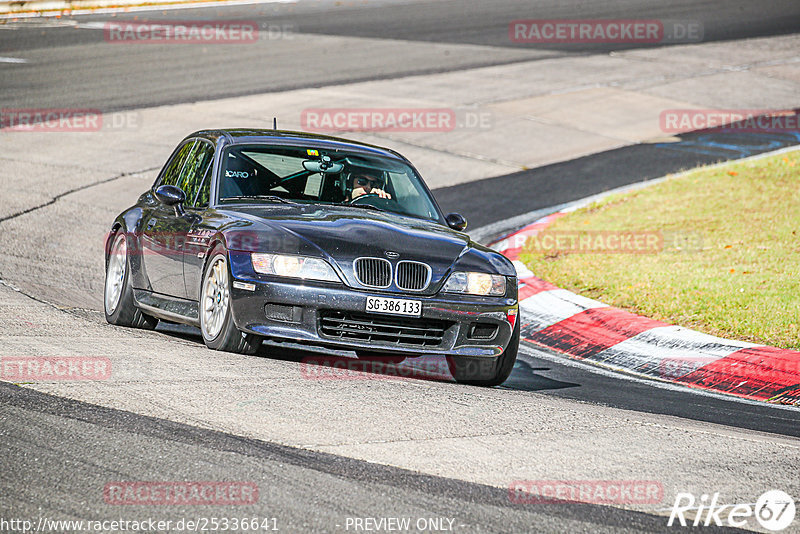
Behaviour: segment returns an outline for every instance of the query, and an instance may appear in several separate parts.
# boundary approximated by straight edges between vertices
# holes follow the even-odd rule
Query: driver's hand
[[[371,193],[378,195],[380,198],[391,199],[391,195],[381,189],[373,189],[372,188]]]
[[[381,198],[390,199],[392,198],[390,194],[381,189],[374,188],[368,193],[377,195]],[[368,194],[364,188],[357,187],[352,190],[351,197],[353,200],[363,195]]]

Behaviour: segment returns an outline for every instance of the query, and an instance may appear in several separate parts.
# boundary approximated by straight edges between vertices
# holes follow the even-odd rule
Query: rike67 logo
[[[777,532],[786,529],[795,518],[796,510],[794,499],[785,492],[778,490],[769,490],[762,494],[755,503],[733,504],[719,504],[720,493],[715,493],[711,496],[703,493],[698,500],[692,493],[677,493],[667,525],[694,526],[724,526],[741,528],[746,526],[749,520],[755,517],[760,526],[767,530]]]

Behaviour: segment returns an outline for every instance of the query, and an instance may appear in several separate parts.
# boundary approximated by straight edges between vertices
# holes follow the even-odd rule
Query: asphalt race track
[[[155,470],[166,480],[180,480],[188,475],[198,480],[257,480],[260,491],[268,496],[268,506],[250,506],[235,510],[243,514],[276,517],[280,531],[331,531],[345,528],[344,518],[338,525],[330,519],[344,514],[354,517],[388,516],[422,518],[452,518],[457,510],[458,522],[452,528],[465,531],[526,531],[532,527],[549,531],[590,529],[595,532],[658,531],[664,518],[610,507],[576,503],[522,507],[511,505],[506,489],[420,474],[396,468],[252,440],[157,419],[142,417],[0,384],[6,450],[2,461],[4,494],[16,496],[3,507],[13,506],[15,515],[33,517],[43,514],[55,518],[74,514],[87,520],[114,517],[117,512],[111,505],[96,506],[88,516],[84,505],[97,499],[95,488],[124,473],[128,480],[150,475]],[[153,511],[140,511],[135,517],[177,521],[199,513],[189,507],[175,507]],[[72,483],[63,481],[64,458],[69,459]],[[125,458],[123,469],[101,459]],[[51,434],[46,444],[40,443],[42,431]],[[156,459],[147,453],[157,451]]]
[[[141,147],[120,149],[119,163],[86,162],[96,182],[63,186],[40,197],[20,186],[13,200],[26,208],[0,212],[0,240],[9,253],[0,263],[0,304],[8,324],[0,330],[0,355],[39,354],[84,353],[105,349],[121,362],[119,381],[96,385],[0,384],[0,520],[9,518],[178,520],[194,517],[246,515],[275,519],[283,532],[358,532],[351,519],[399,517],[431,520],[425,531],[494,532],[663,532],[676,492],[726,492],[737,502],[752,502],[767,489],[781,489],[798,497],[800,410],[693,392],[616,375],[529,348],[523,349],[511,376],[500,388],[481,390],[434,380],[394,380],[391,365],[371,380],[313,382],[299,378],[298,368],[307,356],[321,354],[300,347],[268,344],[253,358],[207,352],[195,329],[163,324],[154,334],[106,326],[97,296],[102,293],[101,258],[75,260],[82,249],[62,232],[99,231],[151,181],[164,150],[159,141],[143,139]],[[298,34],[292,39],[266,39],[253,46],[144,46],[122,53],[102,41],[104,14],[0,24],[0,57],[26,58],[27,64],[0,64],[1,108],[93,108],[108,112],[170,106],[303,89],[327,88],[371,80],[406,83],[410,76],[450,73],[488,67],[594,57],[636,48],[635,44],[515,46],[508,44],[508,20],[619,17],[703,22],[705,43],[732,43],[744,39],[791,35],[800,28],[800,4],[789,0],[765,3],[692,1],[653,4],[639,0],[609,4],[570,0],[566,2],[395,1],[337,2],[324,0],[120,14],[114,20],[256,20],[262,28],[279,28]],[[799,135],[782,133],[719,138],[705,131],[597,151],[554,163],[465,181],[433,191],[444,210],[464,213],[474,228],[706,163],[736,159],[800,143]],[[123,481],[254,481],[260,489],[258,503],[232,508],[201,506],[117,506],[103,500],[104,484]],[[567,502],[519,505],[509,498],[508,484],[518,480],[659,480],[665,495],[658,506],[614,505]],[[82,149],[65,135],[30,150],[72,152],[64,165],[77,167]],[[4,169],[25,172],[20,154],[3,151]],[[61,215],[77,219],[76,230],[51,224]],[[59,274],[30,272],[45,263],[59,266]]]
[[[508,43],[508,21],[519,19],[573,18],[576,12],[586,19],[619,17],[701,21],[705,43],[795,32],[800,25],[800,6],[791,0],[776,0],[765,3],[736,0],[728,1],[721,13],[718,2],[685,0],[657,6],[639,0],[604,4],[580,0],[536,2],[501,0],[486,3],[479,0],[401,1],[355,3],[324,1],[141,13],[115,16],[114,20],[161,21],[218,19],[255,21],[262,28],[278,27],[316,37],[284,40],[275,29],[275,39],[262,40],[256,45],[230,45],[204,48],[201,62],[188,47],[145,46],[133,56],[121,55],[104,45],[102,24],[91,27],[92,22],[113,20],[110,16],[79,17],[80,30],[73,21],[35,21],[0,33],[0,55],[15,57],[34,50],[36,61],[15,70],[15,77],[0,86],[0,99],[7,108],[33,107],[45,103],[51,107],[79,106],[107,111],[377,79],[389,79],[414,74],[435,73],[609,50],[609,45],[578,44],[535,46]],[[340,42],[333,38],[380,38],[387,46],[374,43],[366,50],[361,42]],[[407,47],[403,54],[397,55],[393,46],[399,40]],[[627,47],[622,44],[610,49],[621,50]]]

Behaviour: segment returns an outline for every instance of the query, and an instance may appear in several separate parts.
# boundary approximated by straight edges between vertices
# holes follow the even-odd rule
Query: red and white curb
[[[705,390],[725,393],[748,399],[800,406],[800,352],[721,338],[639,316],[565,290],[538,278],[519,261],[519,254],[528,237],[535,235],[565,213],[559,210],[489,245],[513,261],[518,271],[521,331],[523,341],[559,352],[575,359],[588,361],[616,370]]]

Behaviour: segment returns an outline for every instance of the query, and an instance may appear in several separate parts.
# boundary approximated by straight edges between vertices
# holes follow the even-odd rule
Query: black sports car
[[[265,337],[353,350],[361,357],[445,355],[454,378],[461,382],[483,385],[501,384],[511,372],[519,345],[517,282],[514,266],[504,256],[473,242],[463,232],[467,221],[457,213],[444,216],[418,173],[404,157],[391,150],[331,137],[270,130],[210,130],[193,133],[178,145],[151,188],[115,219],[106,242],[105,316],[111,324],[153,329],[159,319],[198,326],[208,348],[254,354]]]

